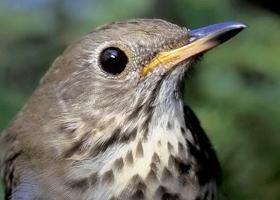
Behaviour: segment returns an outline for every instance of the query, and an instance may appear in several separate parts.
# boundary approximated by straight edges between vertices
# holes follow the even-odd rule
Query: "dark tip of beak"
[[[245,24],[237,22],[222,22],[224,23],[220,23],[208,26],[193,30],[188,33],[191,39],[192,37],[193,39],[192,41],[206,37],[210,39],[210,38],[220,43],[222,43],[228,40],[237,34],[245,28],[247,27]]]

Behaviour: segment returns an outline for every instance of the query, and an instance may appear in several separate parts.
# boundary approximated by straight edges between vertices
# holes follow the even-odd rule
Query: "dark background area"
[[[139,1],[121,0],[105,0],[101,1],[89,0],[1,0],[0,5],[0,131],[4,129],[26,101],[36,87],[40,79],[52,62],[70,42],[89,32],[96,26],[116,20],[140,17],[161,18],[191,29],[218,22],[231,20],[244,22],[250,26],[235,38],[207,54],[204,58],[186,77],[184,93],[186,103],[190,105],[197,114],[215,147],[221,162],[224,173],[222,188],[223,195],[221,199],[232,200],[240,199],[253,200],[259,199],[280,200],[280,136],[279,132],[280,116],[280,15],[280,9],[277,1],[269,0],[248,0],[244,1],[226,0],[143,0]],[[3,199],[3,192],[0,188],[0,199]]]

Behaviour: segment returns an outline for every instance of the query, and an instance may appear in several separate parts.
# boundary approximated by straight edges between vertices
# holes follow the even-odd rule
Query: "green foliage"
[[[183,0],[169,1],[165,0],[123,1],[84,1],[78,10],[73,9],[73,1],[45,1],[48,2],[39,8],[28,8],[22,9],[6,1],[0,3],[0,130],[4,128],[20,108],[36,86],[39,80],[55,57],[59,55],[70,41],[91,30],[98,25],[119,19],[141,17],[161,17],[191,28],[197,27],[221,21],[234,20],[245,22],[250,26],[237,37],[207,54],[202,62],[191,70],[186,77],[185,98],[197,114],[210,137],[219,155],[224,173],[223,192],[221,199],[233,200],[238,199],[266,199],[275,200],[280,199],[280,162],[279,151],[280,139],[279,130],[280,108],[279,104],[280,94],[280,61],[279,57],[280,47],[279,33],[280,29],[279,17],[271,13],[228,0],[215,0],[211,1],[201,0]]]

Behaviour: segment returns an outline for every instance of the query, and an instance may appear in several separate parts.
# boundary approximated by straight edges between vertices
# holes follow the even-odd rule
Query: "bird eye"
[[[124,52],[120,49],[116,47],[111,47],[103,50],[100,56],[100,61],[101,67],[104,71],[113,75],[117,75],[124,71],[125,68],[128,62],[128,58]]]

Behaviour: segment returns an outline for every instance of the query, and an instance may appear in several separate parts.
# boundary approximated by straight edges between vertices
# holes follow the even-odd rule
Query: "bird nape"
[[[145,199],[208,200],[217,198],[219,180],[221,175],[220,165],[213,149],[207,137],[194,114],[188,107],[184,106],[178,86],[186,71],[194,62],[199,55],[229,39],[243,29],[246,25],[236,22],[221,23],[194,30],[190,30],[159,19],[137,19],[112,23],[99,27],[71,45],[56,59],[32,96],[1,136],[0,145],[1,174],[6,188],[6,199],[41,200],[57,199],[90,200]]]

